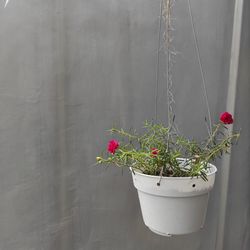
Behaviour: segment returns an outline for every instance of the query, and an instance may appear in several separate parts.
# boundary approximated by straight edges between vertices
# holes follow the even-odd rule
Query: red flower
[[[224,123],[225,124],[232,124],[234,120],[233,119],[232,115],[230,113],[226,112],[225,112],[221,114],[220,117],[220,121]]]
[[[152,147],[151,152],[154,157],[156,157],[157,154],[158,156],[159,150],[157,148],[153,148]]]
[[[108,152],[111,152],[109,153],[114,154],[119,146],[119,142],[116,140],[110,140],[108,143],[107,148]]]

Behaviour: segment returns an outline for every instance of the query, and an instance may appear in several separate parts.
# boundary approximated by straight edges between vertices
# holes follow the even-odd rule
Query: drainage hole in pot
[[[194,188],[196,185],[197,184],[193,184],[192,187]]]

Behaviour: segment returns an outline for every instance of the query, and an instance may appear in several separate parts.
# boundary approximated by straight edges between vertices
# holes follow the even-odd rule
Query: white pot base
[[[153,229],[149,227],[148,227],[150,230],[156,234],[167,237],[171,237],[174,235],[167,233],[163,233]]]

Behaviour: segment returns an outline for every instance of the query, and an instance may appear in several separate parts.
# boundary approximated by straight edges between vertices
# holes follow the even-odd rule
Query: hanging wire
[[[169,131],[168,137],[170,137],[172,132],[171,130],[173,129],[177,132],[177,127],[175,123],[175,116],[173,112],[174,96],[172,92],[173,82],[173,73],[172,75],[174,57],[176,53],[174,48],[172,48],[172,44],[173,38],[171,32],[174,30],[172,26],[172,17],[171,19],[172,10],[175,0],[165,0],[161,1],[161,19],[163,19],[165,23],[165,31],[163,37],[164,43],[163,47],[164,49],[164,53],[166,57],[166,75],[163,75],[166,77],[167,97],[167,119]],[[163,167],[162,167],[159,180],[157,183],[157,186],[160,186],[162,178],[163,172]],[[158,51],[159,53],[161,49],[160,46],[160,42],[158,44]],[[159,40],[162,38],[159,34]]]
[[[206,103],[208,115],[208,123],[209,121],[208,128],[208,132],[210,136],[212,133],[212,126],[211,115],[208,98],[206,86],[206,83],[204,74],[203,65],[201,59],[199,46],[198,44],[197,33],[195,29],[193,14],[190,0],[186,0],[188,1],[188,5],[189,13],[191,21],[192,26],[192,30],[195,43],[195,48],[198,61],[201,74],[202,79],[203,93],[204,98]]]
[[[173,110],[173,104],[175,103],[174,96],[172,91],[173,87],[173,73],[172,75],[174,60],[174,56],[176,56],[177,52],[172,46],[173,38],[171,33],[174,30],[172,26],[172,11],[175,1],[176,0],[161,0],[160,9],[159,33],[158,42],[157,61],[156,84],[155,109],[155,116],[157,121],[158,104],[157,102],[158,96],[159,74],[161,42],[162,18],[165,22],[165,31],[163,36],[164,42],[164,50],[166,57],[166,65],[167,69],[166,71],[167,93],[167,102],[168,126],[170,130],[174,129],[177,134],[178,132],[178,128],[175,122],[175,116]],[[212,126],[211,115],[208,98],[206,86],[205,76],[201,59],[196,30],[195,29],[194,20],[190,0],[188,0],[188,5],[189,13],[191,21],[192,29],[195,45],[195,49],[199,65],[202,80],[203,94],[206,104],[208,115],[208,132],[210,136],[212,132]],[[157,184],[159,187],[162,179],[162,170],[161,172],[159,181]]]
[[[172,134],[172,132],[179,133],[177,125],[175,121],[175,116],[173,108],[173,106],[175,103],[173,91],[173,69],[177,52],[173,46],[173,40],[174,40],[172,32],[174,31],[172,14],[174,5],[175,4],[175,0],[164,0],[163,15],[163,17],[165,21],[165,32],[163,38],[164,36],[164,50],[166,57],[166,73],[165,78],[166,76],[167,100],[167,108],[168,126]]]
[[[158,41],[157,54],[156,78],[156,84],[155,101],[155,120],[157,123],[158,117],[158,93],[159,81],[160,59],[161,43],[161,39],[162,21],[163,3],[164,0],[161,0],[160,5],[159,25]]]
[[[175,0],[160,0],[160,14],[158,40],[157,60],[156,81],[155,106],[155,119],[157,122],[158,116],[158,96],[159,82],[160,60],[160,54],[163,48],[166,58],[166,68],[167,66],[166,74],[163,75],[166,79],[167,87],[167,109],[168,123],[168,127],[178,132],[177,124],[174,122],[175,118],[174,111],[173,113],[174,96],[172,92],[173,84],[173,75],[172,73],[174,61],[174,57],[177,53],[172,46],[173,37],[171,33],[174,29],[172,26],[172,19],[171,14],[173,6],[174,6]],[[162,19],[165,23],[165,31],[163,35],[163,45],[161,43]]]
[[[172,120],[173,112],[172,104],[174,103],[174,97],[172,93],[172,88],[173,84],[172,79],[172,65],[173,67],[172,60],[172,55],[170,51],[171,49],[171,41],[172,43],[171,32],[172,28],[171,21],[171,11],[172,5],[171,0],[165,0],[164,5],[164,15],[166,26],[166,30],[164,38],[165,44],[165,51],[167,62],[166,81],[167,79],[167,107],[168,113],[167,111],[168,119],[168,127],[170,128],[172,124]]]

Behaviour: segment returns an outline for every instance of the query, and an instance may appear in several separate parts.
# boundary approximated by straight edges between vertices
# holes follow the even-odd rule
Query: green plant
[[[120,167],[130,167],[145,174],[173,177],[200,177],[207,181],[208,163],[223,155],[225,153],[229,153],[231,146],[239,137],[239,133],[231,133],[227,131],[226,125],[233,123],[232,116],[226,112],[221,115],[220,122],[213,126],[212,133],[204,140],[200,142],[188,139],[183,136],[173,132],[171,128],[166,127],[162,124],[155,124],[150,122],[146,122],[144,128],[144,134],[139,134],[136,132],[128,132],[121,129],[112,128],[109,132],[114,135],[120,138],[119,140],[110,140],[108,146],[107,151],[107,156],[100,156],[96,158],[98,164],[113,165]],[[186,158],[185,164],[181,164],[179,158]]]

